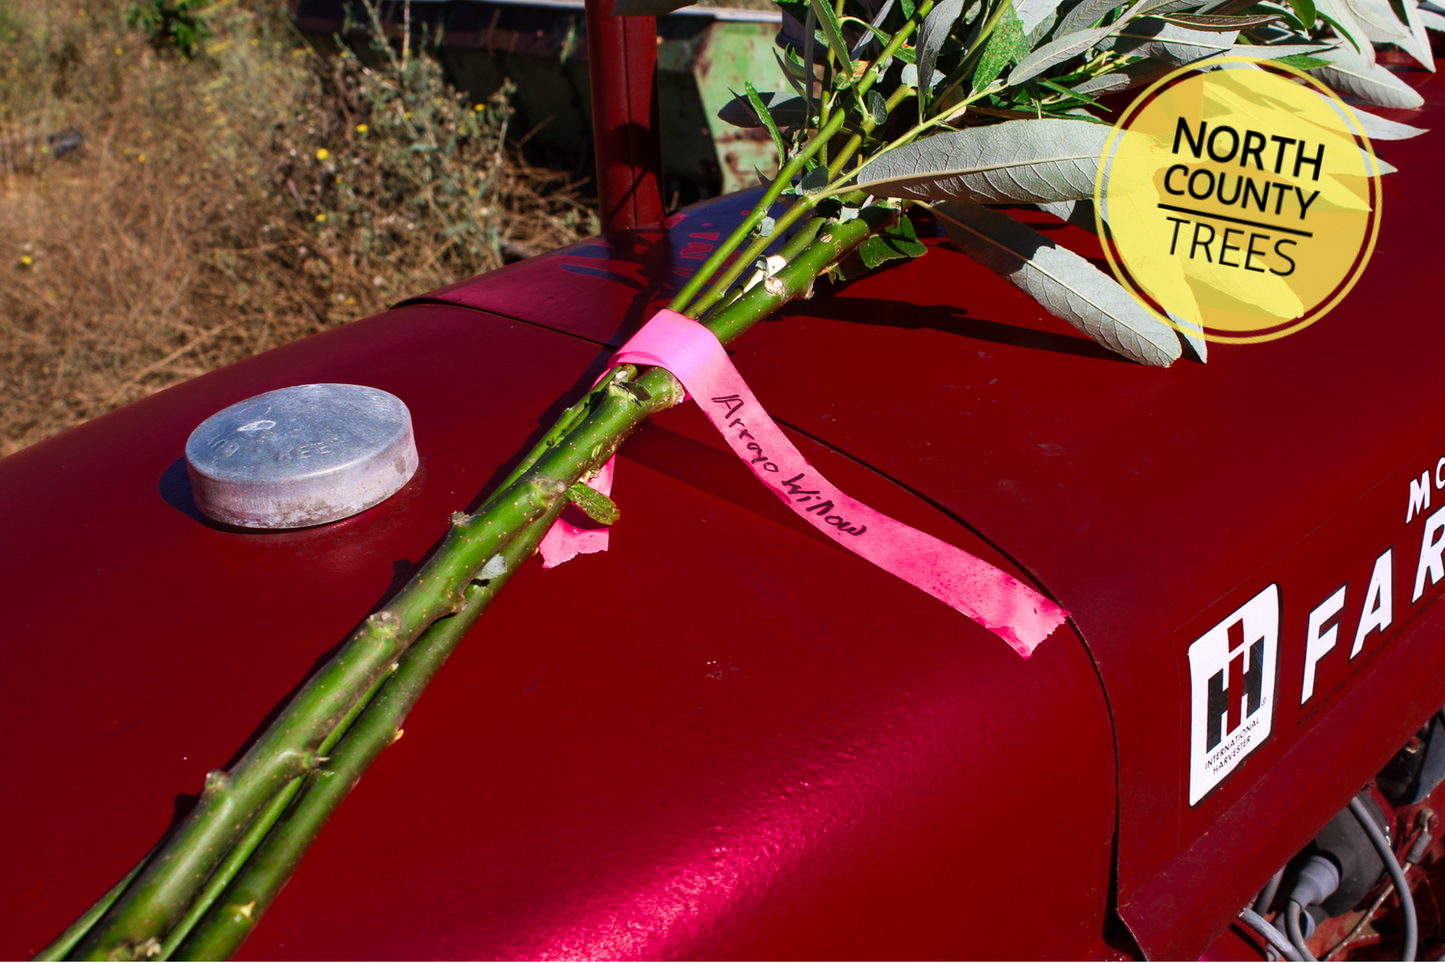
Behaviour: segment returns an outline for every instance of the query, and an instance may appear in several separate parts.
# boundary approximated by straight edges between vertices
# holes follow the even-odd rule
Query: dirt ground
[[[434,61],[409,50],[367,70],[353,57],[323,56],[308,48],[264,0],[227,0],[207,6],[198,22],[209,36],[188,52],[126,20],[126,4],[93,0],[0,0],[0,457],[96,415],[218,366],[384,308],[391,302],[500,265],[505,251],[546,250],[596,232],[596,216],[567,176],[529,167],[509,145],[506,93],[482,105],[469,104],[448,87]]]

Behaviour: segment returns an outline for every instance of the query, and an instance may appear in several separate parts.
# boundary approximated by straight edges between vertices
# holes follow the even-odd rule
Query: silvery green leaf
[[[1416,9],[1416,14],[1423,26],[1430,30],[1445,32],[1445,11],[1437,11],[1427,4],[1423,4]]]
[[[1379,172],[1381,176],[1396,172],[1399,170],[1383,159],[1376,156],[1374,161],[1378,166]],[[1367,153],[1361,147],[1361,152],[1365,157],[1366,169],[1368,170],[1370,166],[1369,157]]]
[[[1005,9],[987,42],[975,68],[971,83],[974,92],[988,89],[1010,63],[1016,63],[1030,52],[1031,48],[1024,34],[1021,23],[1011,9]]]
[[[1071,201],[1043,202],[1037,205],[1040,209],[1057,217],[1066,223],[1097,234],[1097,227],[1095,215],[1095,205],[1091,199],[1080,199]]]
[[[1356,19],[1346,0],[1316,0],[1316,6],[1319,13],[1329,17],[1346,36],[1347,43],[1356,48],[1355,52],[1367,65],[1373,65],[1375,61],[1374,49],[1362,26]]]
[[[1118,24],[1074,32],[1050,42],[1036,50],[1017,65],[1008,76],[1008,86],[1015,86],[1036,76],[1056,65],[1064,62],[1096,46],[1117,29]]]
[[[1060,4],[1060,0],[1015,0],[1014,7],[1014,12],[1021,22],[1025,35],[1033,39],[1033,31],[1049,18],[1053,17]]]
[[[770,216],[764,216],[758,225],[757,230],[759,235],[763,237],[767,237],[771,235],[776,225],[775,219]]]
[[[1356,21],[1370,40],[1383,43],[1399,43],[1408,37],[1408,29],[1396,16],[1387,0],[1339,0],[1340,4],[1348,8]]]
[[[900,83],[909,87],[918,87],[918,73],[915,64],[905,64],[900,70]],[[932,70],[930,80],[930,88],[936,85],[944,79],[944,75],[936,70]]]
[[[1061,36],[1089,27],[1111,10],[1120,4],[1121,0],[1080,0],[1059,22],[1057,33]]]
[[[1280,16],[1273,14],[1246,16],[1220,15],[1170,14],[1162,16],[1171,23],[1193,30],[1210,31],[1239,31],[1261,26],[1278,20]]]
[[[1118,72],[1092,77],[1070,88],[1080,94],[1093,96],[1125,89],[1131,85],[1132,81],[1128,75],[1122,72]]]
[[[919,28],[915,47],[916,53],[917,73],[920,78],[931,78],[938,55],[955,22],[962,12],[964,0],[940,0],[925,17]],[[932,87],[931,81],[927,87],[920,87],[919,109],[926,107],[928,90]]]
[[[1185,349],[1200,363],[1207,363],[1207,341],[1197,333],[1199,327],[1169,311],[1169,317],[1181,328],[1175,330],[1183,343]]]
[[[778,125],[789,128],[803,126],[806,120],[802,97],[790,97],[786,99],[780,93],[760,92],[759,96]],[[742,128],[754,128],[766,126],[745,95],[737,96],[720,110],[717,116],[730,125]]]
[[[865,99],[870,117],[876,127],[886,123],[888,116],[888,110],[884,98],[875,90],[870,89]]]
[[[1423,19],[1414,0],[1396,0],[1390,4],[1394,10],[1403,14],[1408,39],[1404,41],[1397,41],[1402,49],[1426,69],[1431,72],[1435,71],[1434,59],[1429,39]]]
[[[1387,119],[1356,107],[1353,112],[1365,134],[1373,141],[1406,140],[1427,132],[1427,130]]]
[[[802,177],[799,184],[799,192],[806,195],[817,193],[825,189],[829,181],[828,169],[821,165],[810,169]]]
[[[659,16],[692,4],[696,0],[615,0],[612,10],[613,16]]]
[[[1126,65],[1112,73],[1093,78],[1074,85],[1073,90],[1089,96],[1095,96],[1113,91],[1127,89],[1147,84],[1173,69],[1173,65],[1152,59],[1144,59]]]
[[[1181,342],[1175,331],[1145,310],[1126,290],[1083,258],[1002,213],[965,202],[946,202],[935,207],[950,237],[968,255],[1031,296],[1048,311],[1066,321],[1101,344],[1140,363],[1164,367],[1181,357]]]
[[[1197,0],[1145,0],[1138,10],[1139,16],[1150,15],[1160,16],[1172,14],[1178,11],[1191,10],[1198,6]]]
[[[1234,45],[1228,53],[1232,56],[1244,56],[1262,59],[1279,60],[1290,57],[1314,56],[1335,48],[1329,44],[1313,43],[1304,44]]]
[[[933,135],[884,153],[862,170],[857,185],[877,195],[926,199],[958,198],[975,201],[1033,203],[1093,197],[1097,165],[1110,131],[1106,126],[1082,121],[1046,118],[1014,121]]]
[[[847,45],[843,38],[840,25],[831,3],[826,0],[809,0],[810,8],[821,23],[827,44],[838,60],[838,64],[844,74],[850,77],[854,73]]]
[[[864,33],[850,51],[850,56],[856,59],[860,57],[867,45],[872,39],[874,35],[874,29],[869,29]],[[871,22],[871,26],[875,28],[882,24],[893,7],[895,0],[886,0],[875,17]]]
[[[1351,49],[1341,47],[1318,54],[1319,58],[1331,61],[1332,67],[1314,69],[1310,73],[1337,91],[1358,98],[1366,103],[1381,107],[1411,109],[1422,106],[1424,102],[1420,94],[1378,63],[1368,63]]]
[[[1137,19],[1114,36],[1100,43],[1100,48],[1111,49],[1122,55],[1146,57],[1175,65],[1183,65],[1203,58],[1222,55],[1229,52],[1237,36],[1237,31],[1216,32],[1187,29],[1158,18]]]

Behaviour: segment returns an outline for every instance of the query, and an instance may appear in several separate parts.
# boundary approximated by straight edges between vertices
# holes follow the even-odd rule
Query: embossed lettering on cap
[[[404,486],[416,471],[418,460],[410,414],[402,400],[378,388],[343,384],[314,384],[289,387],[254,396],[216,413],[196,428],[186,443],[186,458],[195,504],[205,515],[224,523],[246,528],[285,529],[313,526],[346,518],[379,504]]]

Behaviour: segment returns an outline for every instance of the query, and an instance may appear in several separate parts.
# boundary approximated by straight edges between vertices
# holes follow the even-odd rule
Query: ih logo
[[[1190,806],[1195,805],[1268,737],[1272,727],[1279,635],[1279,589],[1274,583],[1188,646],[1191,686]]]

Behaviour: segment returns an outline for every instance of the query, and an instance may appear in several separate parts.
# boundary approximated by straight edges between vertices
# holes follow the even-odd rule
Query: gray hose
[[[1300,927],[1299,917],[1304,915],[1304,909],[1297,901],[1289,900],[1284,911],[1285,915],[1286,931],[1290,942],[1303,960],[1312,963],[1318,963],[1317,958],[1311,953],[1306,944],[1305,939]]]
[[[1393,851],[1381,830],[1357,796],[1350,801],[1349,808],[1375,847],[1393,881],[1400,900],[1404,919],[1404,947],[1401,958],[1406,963],[1414,963],[1417,951],[1418,931],[1416,909],[1411,892],[1403,871]]]
[[[1285,870],[1283,865],[1271,878],[1258,895],[1253,907],[1255,913],[1261,915],[1268,912],[1270,906],[1279,890]]]
[[[1280,933],[1278,929],[1266,920],[1255,909],[1247,908],[1240,912],[1239,918],[1265,939],[1284,959],[1298,963],[1303,959],[1284,934]]]

